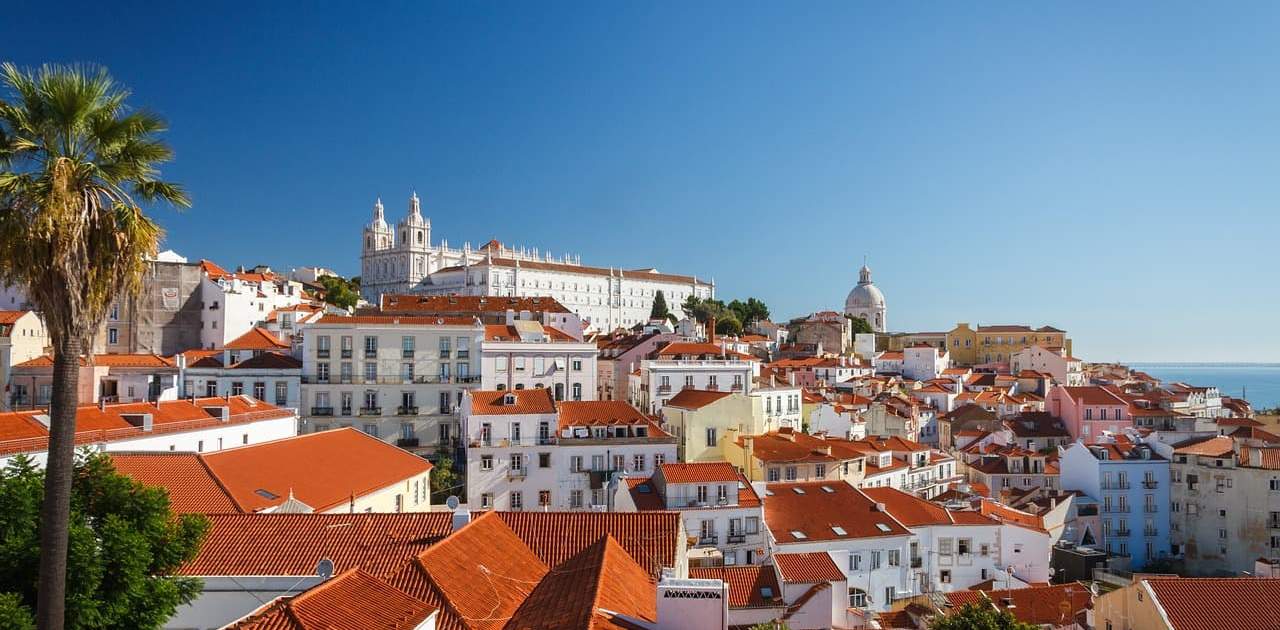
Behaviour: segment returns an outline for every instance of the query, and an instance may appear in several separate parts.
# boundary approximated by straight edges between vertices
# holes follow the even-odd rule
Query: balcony
[[[1130,485],[1128,481],[1106,481],[1104,480],[1099,487],[1103,490],[1118,490],[1129,489]]]
[[[537,441],[537,445],[553,445],[557,443],[557,440],[552,436],[549,435],[545,436],[538,436]]]
[[[705,534],[700,536],[698,540],[698,545],[716,545],[718,542],[718,536],[714,532],[709,534]]]
[[[709,383],[705,386],[707,391],[718,391],[720,388],[718,383]]]
[[[469,447],[475,448],[480,447],[494,447],[494,441],[489,437],[483,437],[480,439],[474,439],[469,441]]]
[[[671,391],[671,385],[660,385],[657,389],[657,393],[661,394],[670,393]]]
[[[352,412],[352,407],[347,406],[341,408],[340,412],[342,416],[349,416],[353,415]]]
[[[401,438],[397,439],[396,444],[398,447],[405,448],[417,448],[421,442],[416,436],[411,438]]]
[[[349,349],[342,349],[340,352],[340,357],[344,359],[348,359],[352,358],[352,350],[348,348]]]
[[[520,468],[512,468],[508,469],[507,476],[510,479],[522,479],[527,477],[527,469],[522,467]]]
[[[1158,530],[1154,529],[1144,529],[1144,536],[1149,537],[1153,537],[1158,536]]]
[[[447,359],[451,358],[451,351],[448,349],[441,349],[439,352],[438,358]]]
[[[1144,480],[1142,483],[1142,487],[1146,489],[1156,489],[1158,486],[1158,482],[1154,480]]]
[[[917,569],[922,567],[922,557],[914,557],[910,559],[910,568]]]
[[[1158,513],[1158,506],[1154,505],[1144,505],[1144,512],[1149,513]]]
[[[326,406],[322,407],[318,406],[311,408],[311,415],[316,416],[332,416],[334,413],[334,408],[330,406]]]
[[[330,350],[326,348],[324,349],[317,349],[316,354],[317,358],[330,358]]]
[[[378,350],[379,349],[375,348],[371,350],[368,348],[364,348],[364,358],[369,359],[374,359],[378,358]]]
[[[398,406],[397,409],[397,415],[417,415],[419,407],[415,406]]]
[[[743,384],[741,383],[735,383],[731,385],[730,390],[733,391],[742,391],[743,389]]]
[[[745,533],[731,533],[727,535],[727,544],[740,544],[745,543],[746,537]]]
[[[362,407],[360,410],[360,415],[365,416],[377,416],[381,415],[381,407]]]
[[[1129,537],[1132,533],[1132,531],[1128,529],[1120,529],[1115,532],[1115,536],[1123,538]]]
[[[1267,522],[1267,527],[1271,529],[1280,529],[1280,518],[1274,517],[1269,518]]]
[[[402,349],[402,358],[413,358],[415,354],[415,351],[411,349]]]
[[[469,359],[469,351],[460,349],[456,353],[456,359]]]

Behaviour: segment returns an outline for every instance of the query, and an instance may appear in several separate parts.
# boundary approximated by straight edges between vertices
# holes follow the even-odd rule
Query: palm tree
[[[116,84],[104,69],[84,66],[45,66],[37,71],[23,70],[7,63],[0,65],[0,78],[9,96],[0,95],[0,280],[25,290],[29,301],[41,312],[50,333],[54,359],[47,468],[40,524],[41,555],[36,616],[40,629],[61,629],[63,622],[70,499],[73,468],[79,356],[91,351],[93,339],[112,301],[137,293],[148,258],[155,255],[162,230],[144,214],[137,202],[165,201],[178,206],[190,206],[183,189],[158,179],[157,165],[173,158],[171,149],[155,137],[167,128],[158,116],[126,107],[129,92]]]

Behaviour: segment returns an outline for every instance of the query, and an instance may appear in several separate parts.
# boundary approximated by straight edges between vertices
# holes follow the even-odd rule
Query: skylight
[[[259,488],[255,490],[255,493],[260,496],[269,500],[274,500],[279,498],[279,496],[267,490]]]
[[[806,494],[803,488],[797,487],[796,487],[792,490],[797,494],[802,495]]]
[[[884,523],[875,523],[878,529],[883,532],[887,532],[892,531],[890,527]]]
[[[763,599],[773,599],[774,598],[772,587],[765,586],[760,588],[760,592]]]
[[[822,490],[827,493],[833,493],[836,491],[832,488],[824,485],[825,486],[821,486]]]
[[[834,525],[830,527],[836,535],[841,536],[847,536],[847,531],[843,527]]]
[[[798,530],[792,530],[791,533],[794,538],[798,540],[802,540],[807,539],[807,535],[802,532]]]

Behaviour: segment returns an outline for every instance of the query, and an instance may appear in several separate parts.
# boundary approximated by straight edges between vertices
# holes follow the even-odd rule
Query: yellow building
[[[866,454],[864,445],[849,440],[810,435],[788,429],[757,435],[732,435],[722,443],[725,460],[742,470],[749,481],[763,481],[767,483],[821,481],[844,481],[856,486],[860,485],[866,473]]]
[[[677,437],[677,455],[680,462],[723,461],[722,445],[729,436],[744,433],[752,434],[763,431],[763,415],[760,409],[760,399],[733,392],[686,389],[676,394],[662,407],[661,411],[666,429]]]
[[[1049,326],[1034,328],[1024,325],[982,325],[972,328],[966,323],[958,323],[954,329],[946,333],[946,343],[953,365],[968,366],[986,363],[1007,363],[1012,355],[1026,348],[1037,345],[1047,348],[1064,348],[1067,355],[1071,355],[1071,342],[1065,331]]]

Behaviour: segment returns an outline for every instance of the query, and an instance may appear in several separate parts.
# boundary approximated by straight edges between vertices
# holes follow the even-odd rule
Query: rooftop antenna
[[[323,581],[327,580],[333,576],[334,570],[334,565],[331,559],[323,558],[316,564],[316,573],[320,578]]]

